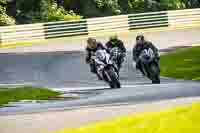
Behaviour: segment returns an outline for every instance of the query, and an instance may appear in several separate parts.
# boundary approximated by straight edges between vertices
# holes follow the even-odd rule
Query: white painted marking
[[[26,82],[28,83],[21,83],[9,84],[0,84],[0,86],[24,86],[33,85],[33,83]]]
[[[64,88],[66,87],[60,88],[51,88],[52,90],[59,91],[69,92],[72,91],[83,91],[96,90],[109,89],[109,86],[95,86],[93,87],[77,87],[71,88],[73,87],[69,88]],[[179,82],[180,83],[174,82],[176,83],[171,83],[157,84],[151,84],[137,85],[122,85],[122,88],[131,88],[140,87],[144,87],[159,86],[163,86],[174,85],[183,84]]]

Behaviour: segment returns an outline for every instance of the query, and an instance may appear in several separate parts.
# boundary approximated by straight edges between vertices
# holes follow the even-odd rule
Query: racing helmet
[[[144,35],[140,34],[136,36],[136,41],[140,40],[143,41],[144,41]]]
[[[116,45],[116,41],[118,38],[117,34],[113,34],[115,35],[110,36],[110,40],[112,44],[112,45]]]
[[[97,46],[96,39],[95,38],[91,38],[91,37],[87,39],[87,44],[88,48],[93,49],[95,49]]]

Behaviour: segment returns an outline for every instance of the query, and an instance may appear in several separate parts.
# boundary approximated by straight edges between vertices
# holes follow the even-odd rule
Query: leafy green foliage
[[[7,10],[6,12],[7,0],[0,0],[0,25],[9,24],[14,24],[15,20],[11,17],[6,14],[8,13],[14,16],[18,24],[32,23],[41,22],[71,20],[76,20],[82,18],[83,15],[85,18],[92,17],[99,17],[115,15],[131,13],[135,13],[155,11],[168,10],[173,10],[189,8],[196,8],[200,7],[200,0],[16,0],[16,15],[14,15]],[[76,14],[82,15],[80,16]]]
[[[1,14],[0,15],[0,26],[11,25],[15,24],[15,19],[9,16],[5,13]]]
[[[0,14],[5,13],[6,10],[4,9],[6,9],[5,6],[7,2],[5,1],[7,0],[0,0]]]
[[[14,18],[11,17],[6,14],[6,9],[7,1],[5,0],[0,0],[0,25],[2,26],[6,25],[10,25],[15,24],[15,22]]]
[[[65,21],[70,20],[77,20],[81,19],[81,16],[75,14],[72,10],[68,12],[69,11],[67,11],[62,7],[57,7],[59,6],[55,3],[52,3],[54,4],[50,6],[48,12],[48,17],[47,15],[48,21],[62,21],[67,20]]]
[[[141,12],[145,10],[146,4],[145,6],[145,1],[143,0],[129,0],[128,2],[131,12]]]
[[[167,10],[182,9],[186,8],[186,3],[185,5],[186,0],[185,2],[182,0],[160,0],[161,2],[160,1],[161,8],[163,8]]]
[[[57,21],[72,20],[76,20],[81,18],[81,16],[77,15],[72,11],[67,11],[61,6],[59,7],[57,3],[53,0],[37,0],[39,1],[33,0],[28,1],[26,0],[18,0],[21,2],[18,2],[17,7],[17,21],[20,23],[29,23],[42,22]],[[25,6],[26,8],[24,9],[23,7]]]
[[[112,12],[114,14],[120,14],[121,12],[120,7],[118,3],[118,0],[94,0],[94,1],[96,4],[98,8]]]

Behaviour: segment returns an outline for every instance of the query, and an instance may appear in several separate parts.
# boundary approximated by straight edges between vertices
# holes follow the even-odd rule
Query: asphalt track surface
[[[54,101],[38,103],[19,104],[17,103],[12,105],[12,107],[8,107],[0,108],[0,114],[4,115],[6,114],[25,113],[55,110],[64,109],[75,109],[87,106],[97,106],[119,104],[137,104],[143,102],[147,102],[178,98],[183,97],[189,97],[200,96],[200,83],[193,81],[188,81],[163,78],[160,85],[152,85],[149,80],[141,76],[141,74],[134,69],[131,59],[131,53],[129,52],[126,59],[125,63],[121,71],[120,75],[120,80],[122,83],[122,88],[118,89],[110,89],[103,81],[99,81],[96,76],[90,73],[88,66],[84,61],[84,53],[80,52],[70,53],[72,52],[57,52],[55,53],[38,53],[16,54],[4,54],[0,55],[0,60],[4,61],[0,65],[1,74],[0,79],[0,83],[4,83],[8,80],[10,84],[21,83],[27,83],[39,86],[44,86],[52,88],[56,90],[65,91],[69,91],[70,87],[74,94],[81,94],[86,96],[76,100],[70,101]]]
[[[0,54],[0,85],[11,84],[21,84],[47,87],[61,91],[68,91],[81,97],[79,99],[68,101],[56,101],[22,104],[18,103],[12,104],[12,106],[0,108],[0,115],[37,112],[43,111],[64,110],[62,109],[68,110],[91,106],[101,106],[123,104],[134,104],[179,98],[200,96],[200,82],[196,81],[176,80],[177,79],[163,78],[161,80],[161,84],[157,85],[152,85],[150,81],[142,76],[133,66],[131,58],[131,51],[128,52],[126,60],[120,73],[120,80],[122,84],[122,88],[118,89],[109,89],[108,85],[103,82],[98,80],[95,75],[91,74],[87,65],[84,60],[85,55],[84,52],[68,52],[58,50],[57,52],[53,52],[53,50],[43,53],[38,53],[34,51],[33,53],[25,53],[21,52],[17,53],[13,53],[12,50],[15,51],[18,49],[11,49],[11,53],[4,51]],[[187,31],[165,32],[148,34],[151,38],[155,39],[159,37],[160,41],[160,48],[164,45],[170,44],[171,42],[175,43],[175,41],[180,42],[179,45],[183,45],[184,41],[181,35],[188,34],[185,37],[185,44],[198,43],[200,42],[200,40],[197,34],[200,32],[199,28],[198,28]],[[166,34],[172,37],[171,41],[166,38]],[[40,46],[32,46],[39,50]],[[44,44],[41,48],[45,48]],[[31,50],[30,46],[28,49]]]

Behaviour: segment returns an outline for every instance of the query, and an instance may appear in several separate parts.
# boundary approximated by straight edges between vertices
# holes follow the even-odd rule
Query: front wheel
[[[160,77],[156,77],[154,78],[156,79],[152,80],[152,84],[160,84]]]
[[[112,68],[111,66],[107,71],[108,75],[110,79],[109,84],[111,88],[121,88],[121,85],[119,81],[117,73],[116,74]]]
[[[151,64],[150,70],[151,69],[150,73],[150,77],[152,81],[153,84],[160,84],[160,72],[159,68],[156,64],[152,63],[154,64]]]

